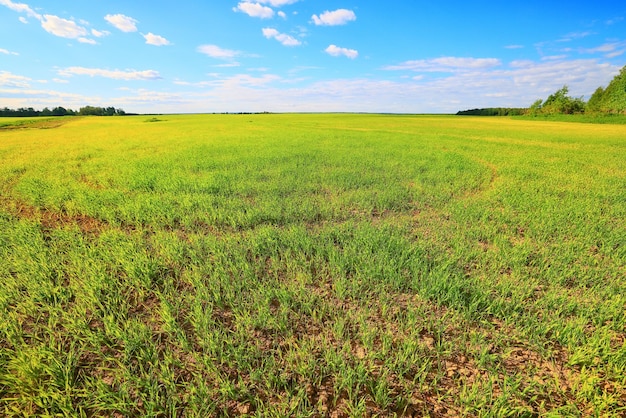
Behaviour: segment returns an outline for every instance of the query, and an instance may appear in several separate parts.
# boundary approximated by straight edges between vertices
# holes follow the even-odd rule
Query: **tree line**
[[[37,110],[30,107],[26,108],[10,109],[6,107],[0,109],[0,117],[26,117],[49,116],[76,116],[74,115],[85,116],[91,115],[98,116],[122,116],[127,114],[122,108],[108,107],[84,106],[77,111],[59,106],[52,109],[46,107],[42,110]]]
[[[524,108],[512,108],[498,107],[496,108],[479,108],[466,110],[457,112],[457,115],[463,115],[486,116],[512,116],[523,115],[527,113],[528,109]]]
[[[626,65],[613,79],[606,88],[599,86],[587,102],[581,97],[569,97],[569,89],[567,85],[548,96],[545,100],[539,99],[528,108],[486,108],[465,110],[457,112],[457,115],[499,116],[520,115],[580,114],[584,113],[595,114],[626,114]]]

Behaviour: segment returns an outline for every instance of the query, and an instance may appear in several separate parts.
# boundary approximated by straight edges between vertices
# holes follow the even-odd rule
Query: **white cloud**
[[[262,32],[265,37],[269,39],[275,39],[285,46],[295,46],[302,45],[300,41],[289,35],[278,32],[275,28],[262,28]]]
[[[291,4],[295,3],[299,0],[259,0],[259,3],[268,4],[269,4],[274,7],[280,7]]]
[[[81,43],[89,44],[94,45],[98,43],[94,40],[89,38],[81,37],[79,37],[77,40]]]
[[[87,29],[77,24],[73,21],[61,18],[57,16],[45,14],[42,19],[41,22],[42,27],[48,32],[56,36],[71,39],[76,39],[88,35]]]
[[[312,16],[313,22],[317,25],[332,26],[339,25],[343,25],[351,21],[356,20],[356,16],[354,12],[350,10],[344,9],[340,9],[333,11],[326,11],[319,16],[315,15]]]
[[[197,51],[210,57],[220,59],[230,59],[234,58],[239,55],[240,55],[240,51],[231,50],[222,48],[218,46],[214,45],[206,44],[208,45],[202,45],[197,48]]]
[[[573,32],[568,34],[564,36],[560,39],[555,42],[569,42],[573,40],[584,38],[594,34],[594,32],[589,31],[585,31],[583,32]]]
[[[121,14],[114,14],[116,15],[107,14],[104,18],[105,20],[121,31],[126,32],[136,32],[137,30],[136,24],[139,22],[135,19]]]
[[[108,31],[99,31],[95,29],[92,29],[91,32],[93,36],[98,37],[102,37],[110,35],[110,32]]]
[[[339,47],[335,45],[331,45],[325,49],[325,52],[332,56],[345,56],[351,59],[355,59],[358,55],[358,51],[357,50]]]
[[[53,78],[52,81],[56,83],[66,84],[70,82],[69,81],[65,79],[55,78]]]
[[[594,54],[599,53],[603,54],[608,58],[613,58],[622,55],[626,50],[626,40],[621,42],[609,42],[594,48],[582,49],[581,52],[589,54]]]
[[[23,88],[27,88],[30,86],[29,81],[33,81],[30,78],[18,75],[16,75],[6,71],[0,71],[0,86],[13,87]]]
[[[145,105],[150,106],[167,104],[172,105],[174,109],[189,102],[185,94],[164,92],[152,91],[144,89],[139,89],[137,90],[131,90],[132,95],[113,99],[116,103],[120,103],[124,106],[128,105],[132,106]]]
[[[282,18],[285,19],[287,18],[287,16],[283,11],[279,11],[278,13],[277,11],[277,15]]]
[[[13,55],[15,56],[20,55],[16,52],[14,52],[1,48],[0,48],[0,53],[2,54],[9,55]]]
[[[248,74],[238,74],[233,76],[208,82],[204,85],[209,85],[220,88],[236,88],[244,86],[258,88],[272,83],[281,80],[281,77],[271,74],[265,74],[259,77],[255,77]]]
[[[10,0],[0,0],[0,4],[20,13],[24,13],[28,16],[39,20],[43,29],[49,33],[62,38],[75,39],[82,43],[95,44],[95,41],[86,37],[90,33],[85,27],[89,23],[81,19],[79,24],[72,20],[65,19],[55,15],[46,14],[42,15],[34,11],[31,7],[26,4],[20,3],[15,3]],[[28,20],[21,15],[19,19],[22,23],[27,24]],[[98,36],[97,33],[105,33],[92,30],[93,36]]]
[[[73,21],[65,19],[52,15],[43,15],[42,26],[46,31],[56,36],[73,39],[88,35],[88,31],[84,27],[80,26]]]
[[[84,75],[93,77],[95,76],[119,80],[157,80],[162,78],[158,71],[152,70],[137,71],[135,70],[111,70],[95,68],[75,67],[69,67],[64,69],[59,70],[58,74],[62,76],[69,77],[76,75]]]
[[[261,5],[260,3],[254,3],[246,1],[244,2],[240,2],[237,7],[233,8],[233,11],[240,11],[250,16],[259,18],[264,19],[272,18],[274,15],[274,10],[269,7]]]
[[[620,22],[624,20],[624,18],[622,17],[615,17],[617,18],[610,19],[605,22],[607,26],[608,25],[613,25]]]
[[[26,89],[8,88],[6,89],[0,88],[0,95],[10,98],[6,100],[5,105],[10,108],[29,107],[39,108],[48,107],[52,108],[61,105],[67,108],[72,108],[77,109],[88,104],[105,102],[99,97],[91,97],[70,93],[51,90]]]
[[[443,57],[439,58],[422,60],[415,60],[407,61],[398,65],[386,66],[382,69],[389,70],[403,70],[429,72],[455,72],[487,68],[501,65],[501,60],[494,58],[476,58],[454,57]]]
[[[231,63],[218,64],[213,66],[213,67],[220,68],[230,68],[239,67],[242,65],[238,62],[229,62]]]
[[[281,77],[276,75],[270,74],[265,74],[259,77],[251,76],[247,74],[239,74],[229,79],[227,83],[234,83],[242,85],[261,86],[269,84],[273,82],[281,80]]]
[[[27,16],[35,18],[39,20],[43,20],[42,19],[41,15],[35,12],[31,7],[26,4],[20,3],[15,3],[10,0],[0,0],[0,5],[5,6],[14,11],[19,13],[23,13],[27,14]]]
[[[504,49],[521,49],[525,47],[522,45],[508,45],[504,47],[506,48]]]
[[[150,32],[150,33],[146,34],[142,34],[142,35],[146,41],[146,44],[157,46],[162,46],[171,45],[170,41],[163,37],[158,35],[156,35]]]
[[[561,60],[567,58],[567,55],[553,55],[551,56],[545,56],[541,57],[542,62],[543,61],[556,60]]]

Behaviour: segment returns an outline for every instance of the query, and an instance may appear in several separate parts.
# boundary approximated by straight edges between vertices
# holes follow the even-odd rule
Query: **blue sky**
[[[136,1],[0,0],[0,107],[49,107],[114,106],[130,112],[160,113],[266,111],[335,111],[424,113],[451,113],[468,108],[498,106],[525,107],[568,84],[571,95],[588,97],[598,86],[606,86],[626,63],[626,3],[620,0],[585,2],[529,0],[523,2],[467,1],[324,1],[302,0]]]

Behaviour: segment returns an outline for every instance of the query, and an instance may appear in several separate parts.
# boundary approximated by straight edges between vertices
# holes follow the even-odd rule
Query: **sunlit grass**
[[[626,147],[624,126],[494,118],[369,115],[164,115],[156,122],[146,117],[74,118],[53,129],[31,128],[0,130],[0,396],[0,413],[9,416],[39,415],[206,416],[233,415],[281,416],[366,415],[597,415],[620,416],[626,409],[626,280]]]

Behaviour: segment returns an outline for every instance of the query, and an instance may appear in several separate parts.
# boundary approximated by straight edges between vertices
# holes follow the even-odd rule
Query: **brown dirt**
[[[57,128],[76,118],[68,117],[57,117],[53,119],[37,120],[30,120],[18,121],[14,123],[0,126],[0,131],[5,130],[30,129],[48,129]]]
[[[108,224],[101,220],[82,214],[69,214],[61,212],[57,212],[44,208],[38,208],[20,200],[0,197],[0,206],[4,207],[14,216],[21,219],[38,220],[44,230],[51,230],[71,226],[76,226],[85,234],[98,234],[104,230],[109,228]]]

